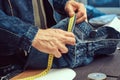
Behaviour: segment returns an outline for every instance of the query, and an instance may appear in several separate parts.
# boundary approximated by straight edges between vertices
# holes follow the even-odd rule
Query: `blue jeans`
[[[88,23],[84,22],[83,22],[79,24],[76,24],[74,29],[73,32],[75,34],[76,38],[76,44],[75,46],[67,45],[68,49],[69,49],[68,54],[63,54],[61,58],[54,58],[53,65],[52,67],[55,68],[69,67],[72,68],[80,66],[83,66],[88,64],[92,62],[94,58],[94,56],[99,55],[106,54],[106,55],[114,53],[114,52],[116,49],[117,44],[119,43],[120,33],[116,31],[112,28],[106,26],[102,27],[97,28],[99,29],[94,30]],[[29,55],[30,58],[29,58],[27,62],[28,62],[26,66],[30,68],[46,68],[47,66],[48,55],[38,51],[35,49],[33,47],[31,52],[35,53],[35,55]],[[67,31],[68,19],[67,17],[66,19],[64,19],[54,26],[53,27],[53,28],[57,28],[62,29]],[[32,62],[31,60],[32,58]]]

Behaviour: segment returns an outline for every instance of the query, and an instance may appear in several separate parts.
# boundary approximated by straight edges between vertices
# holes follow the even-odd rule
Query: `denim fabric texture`
[[[8,69],[4,66],[9,65],[19,65],[21,67],[22,65],[21,71],[23,71],[27,66],[27,57],[28,59],[28,60],[32,61],[32,57],[28,58],[29,56],[33,55],[31,56],[38,55],[34,53],[39,53],[39,52],[31,46],[32,41],[38,30],[38,29],[34,24],[33,9],[32,4],[32,0],[10,0],[10,3],[9,0],[0,0],[0,37],[1,35],[0,42],[0,68],[3,67],[5,67],[5,69]],[[68,0],[59,0],[61,1],[55,0],[49,0],[49,2],[51,5],[54,13],[53,13],[52,17],[56,18],[55,20],[58,21],[57,19],[57,17],[60,21],[61,17],[60,14],[55,11],[61,12],[66,13],[60,10],[65,10],[60,8],[64,8],[65,2]],[[3,73],[4,72],[4,68],[3,70],[0,70],[0,72],[3,72],[0,74],[0,78],[2,74],[3,78],[4,77],[6,78],[8,76],[7,73],[10,74],[12,74],[13,71],[11,71]],[[25,56],[24,52],[27,53],[27,56]],[[43,53],[41,53],[41,57],[43,57],[42,55],[44,55]],[[60,5],[59,7],[54,4]],[[47,58],[46,54],[45,56],[46,60]],[[41,58],[42,61],[43,58]],[[38,66],[40,64],[39,62]],[[30,66],[32,67],[34,65]],[[16,75],[16,74],[17,73],[13,74]],[[3,76],[3,75],[7,75],[5,76]],[[47,60],[46,63],[47,65]],[[29,63],[32,64],[31,62]],[[41,64],[40,66],[42,67]],[[59,10],[57,10],[58,8]],[[55,8],[57,9],[54,9]],[[34,58],[33,59],[34,61]]]
[[[68,67],[72,68],[80,66],[86,65],[92,62],[94,58],[94,56],[99,55],[106,54],[106,55],[114,53],[114,52],[116,49],[116,47],[120,40],[119,37],[120,39],[120,33],[115,30],[112,28],[106,26],[98,28],[97,30],[96,28],[96,33],[91,38],[92,33],[94,30],[91,25],[90,26],[87,22],[83,22],[81,23],[76,25],[73,32],[75,34],[76,38],[76,44],[77,45],[73,46],[68,45],[69,50],[68,54],[64,54],[62,58],[58,59],[59,60],[55,59],[54,63],[55,62],[57,67]],[[60,22],[56,25],[55,24],[54,28],[59,28],[65,30],[67,30],[68,19],[69,18],[65,19]]]
[[[100,16],[106,15],[106,14],[100,11],[94,7],[89,5],[84,6],[86,7],[87,14],[88,18],[89,19]]]
[[[18,65],[8,65],[0,69],[0,75],[1,73],[0,77],[0,80],[8,80],[21,72],[22,72],[22,68]],[[6,76],[6,74],[7,74],[7,75]]]
[[[8,0],[0,0],[0,28],[3,29],[4,29],[11,32],[16,35],[19,36],[19,40],[21,45],[21,49],[25,50],[27,53],[28,51],[31,46],[32,40],[33,40],[36,33],[37,33],[38,29],[34,24],[33,9],[32,4],[32,0],[17,0],[19,1],[14,0],[10,0],[11,2],[12,9],[13,13],[13,14],[12,16],[10,4]],[[64,12],[59,10],[65,10],[60,8],[63,8],[65,4],[65,2],[68,0],[59,0],[61,1],[55,0],[49,0],[49,4],[50,3],[52,7],[54,12],[53,15],[54,13],[54,18],[56,18],[55,20],[59,21],[57,20],[58,16],[57,18],[58,15],[56,11],[55,9],[53,8],[60,9],[58,10],[57,11],[62,12]],[[56,6],[56,4],[60,5],[61,7]],[[59,16],[60,17],[60,13]],[[52,14],[51,16],[53,16]],[[62,18],[58,18],[60,19]]]
[[[47,66],[48,55],[44,53],[38,51],[34,48],[31,45],[32,41],[38,30],[38,29],[34,24],[33,9],[31,0],[10,0],[11,2],[13,13],[14,15],[11,14],[11,7],[8,1],[9,0],[0,0],[0,38],[0,56],[5,56],[14,55],[18,55],[18,51],[24,51],[28,53],[27,60],[24,61],[22,55],[20,58],[13,56],[13,60],[14,59],[14,57],[16,62],[19,58],[20,59],[21,62],[23,59],[23,62],[22,66],[26,65],[25,66],[25,68],[30,68],[35,69],[46,68]],[[67,45],[67,46],[69,50],[68,54],[64,54],[60,59],[54,58],[53,64],[53,68],[57,68],[68,67],[72,68],[80,66],[86,65],[93,61],[95,55],[108,54],[110,54],[114,52],[119,41],[120,40],[114,40],[120,38],[120,33],[111,28],[107,27],[101,27],[99,28],[95,31],[88,23],[84,22],[81,23],[76,25],[73,32],[76,36],[76,45],[74,46]],[[67,0],[49,0],[50,3],[53,9],[53,16],[56,22],[60,22],[51,28],[59,28],[67,31],[68,19],[70,18],[65,18],[66,15],[64,11],[63,13],[63,8]],[[95,13],[95,11],[92,11],[92,13],[88,12],[91,11],[92,9],[86,7],[88,10],[87,9],[88,17],[94,17],[102,15],[104,15],[105,14],[98,12],[99,13]],[[62,5],[60,6],[58,8],[58,5]],[[93,15],[96,14],[96,16]],[[62,21],[60,20],[63,19]]]

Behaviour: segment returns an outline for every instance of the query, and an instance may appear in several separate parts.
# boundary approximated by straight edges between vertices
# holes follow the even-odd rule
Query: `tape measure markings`
[[[18,80],[33,80],[40,77],[45,76],[50,70],[52,66],[54,56],[51,54],[49,54],[48,61],[47,69],[46,69],[42,72],[39,74],[32,76],[20,79]],[[75,25],[75,23],[76,15],[75,15],[69,19],[68,30],[70,33],[72,31]]]
[[[68,30],[69,32],[73,32],[75,24],[76,19],[76,15],[75,15],[69,19]]]

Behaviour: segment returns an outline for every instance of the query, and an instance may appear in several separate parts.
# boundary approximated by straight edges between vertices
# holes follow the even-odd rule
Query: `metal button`
[[[88,74],[88,80],[106,80],[107,76],[103,73],[92,73]]]

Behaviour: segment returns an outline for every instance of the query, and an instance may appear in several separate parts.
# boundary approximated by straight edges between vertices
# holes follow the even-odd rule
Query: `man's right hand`
[[[73,45],[75,45],[75,37],[73,33],[71,32],[64,31],[60,29],[44,29],[46,30],[41,29],[39,30],[38,31],[38,32],[35,37],[32,43],[32,46],[39,50],[39,51],[44,52],[49,54],[53,54],[55,57],[60,58],[62,55],[62,53],[67,53],[68,51],[68,47],[67,49],[66,44]]]

